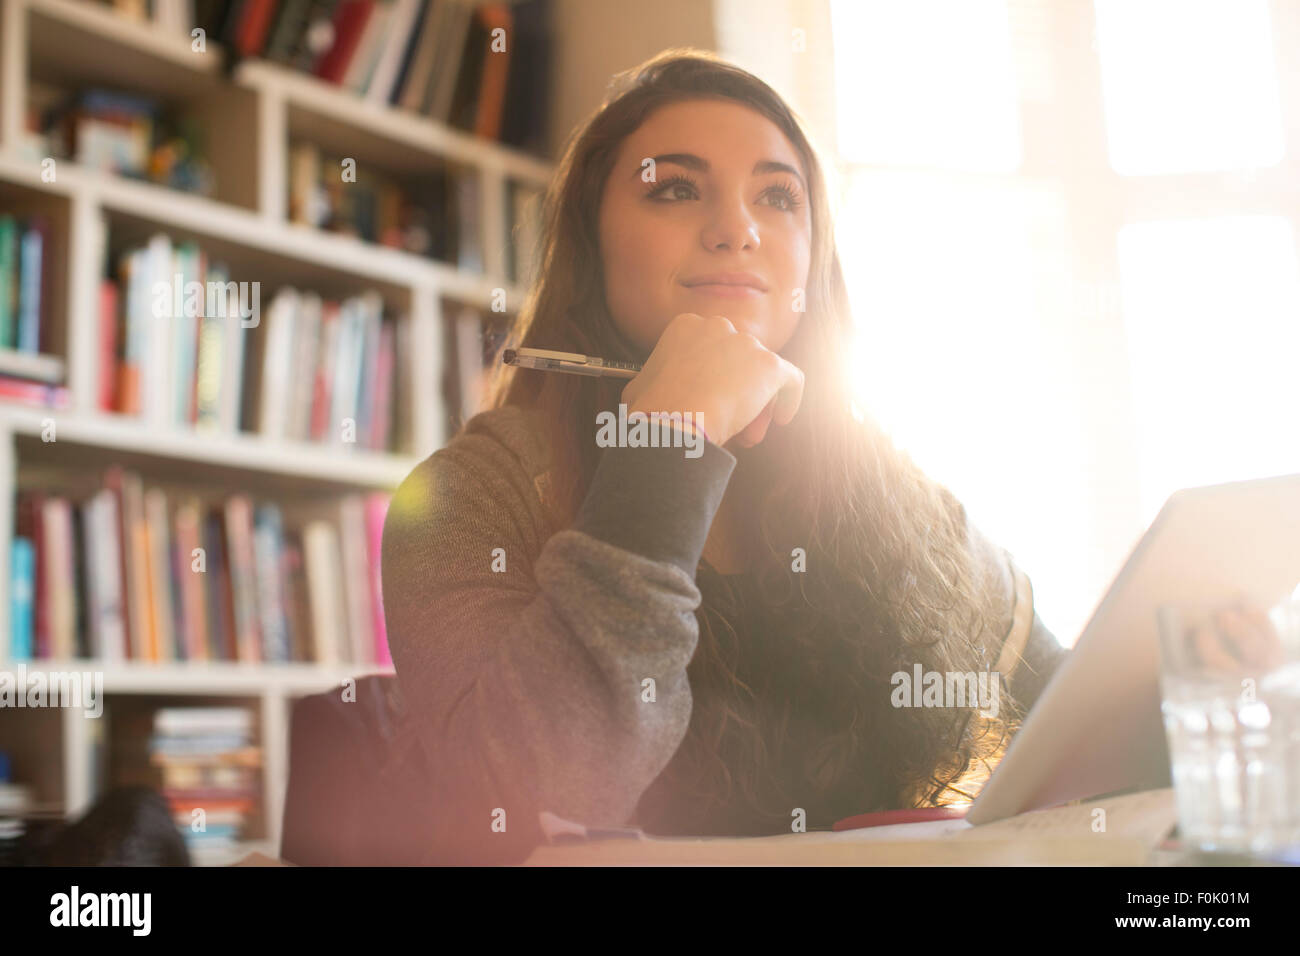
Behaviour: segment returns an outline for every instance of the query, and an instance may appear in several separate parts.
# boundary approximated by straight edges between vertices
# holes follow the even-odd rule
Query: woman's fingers
[[[751,447],[763,441],[772,421],[777,399],[773,398],[761,413],[733,439],[739,447]]]
[[[1219,631],[1229,649],[1240,663],[1254,667],[1270,668],[1281,663],[1283,655],[1281,640],[1267,614],[1244,603],[1238,607],[1222,609],[1216,616]]]
[[[1233,671],[1239,668],[1239,663],[1220,638],[1221,633],[1218,628],[1208,625],[1200,625],[1194,629],[1192,638],[1196,649],[1197,659],[1201,666],[1212,671]]]
[[[782,358],[786,381],[777,394],[774,404],[772,418],[778,425],[787,425],[794,417],[801,403],[805,384],[805,376],[801,369]]]

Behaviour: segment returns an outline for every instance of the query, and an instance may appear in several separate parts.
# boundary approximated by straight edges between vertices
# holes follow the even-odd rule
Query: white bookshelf
[[[249,60],[224,77],[218,45],[209,37],[206,53],[193,53],[189,40],[119,16],[109,7],[76,0],[0,0],[0,207],[53,209],[55,232],[65,231],[54,257],[49,313],[61,354],[33,355],[0,352],[0,372],[17,372],[68,386],[72,408],[57,411],[0,403],[0,524],[12,538],[19,464],[38,447],[46,420],[54,420],[61,461],[97,463],[126,460],[148,477],[150,466],[200,471],[240,491],[303,489],[322,494],[394,489],[415,464],[446,441],[441,391],[443,296],[489,309],[495,290],[504,289],[508,312],[520,308],[525,291],[506,281],[506,189],[511,180],[544,188],[553,171],[550,164],[405,111],[371,104],[350,92],[268,62]],[[188,238],[245,257],[311,289],[311,276],[348,288],[375,288],[404,307],[411,329],[410,363],[412,451],[399,455],[302,442],[272,441],[253,434],[216,435],[183,428],[164,429],[96,409],[98,292],[106,240],[104,224],[120,223]],[[478,174],[483,273],[290,223],[287,218],[287,159],[291,141],[306,140],[398,172],[446,162]],[[40,162],[23,150],[23,124],[30,82],[52,82],[164,92],[208,125],[211,158],[220,171],[217,197],[206,198],[79,168],[71,161],[57,160],[55,181],[43,182]],[[341,687],[342,680],[378,670],[317,665],[167,664],[29,661],[26,670],[101,670],[105,694],[256,700],[260,718],[267,838],[201,857],[198,862],[223,864],[254,850],[277,855],[288,770],[289,714],[295,697]],[[84,811],[92,796],[90,773],[91,728],[80,710],[66,709],[37,729],[63,750],[38,801],[59,800],[68,816]],[[0,635],[9,635],[9,546],[0,547]],[[0,721],[25,720],[0,712]],[[0,669],[16,668],[0,656]]]

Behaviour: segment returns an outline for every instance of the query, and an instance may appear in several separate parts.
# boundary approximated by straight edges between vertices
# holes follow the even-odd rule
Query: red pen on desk
[[[876,812],[857,815],[835,822],[832,827],[832,831],[838,831],[880,826],[964,818],[970,807],[938,807]]]

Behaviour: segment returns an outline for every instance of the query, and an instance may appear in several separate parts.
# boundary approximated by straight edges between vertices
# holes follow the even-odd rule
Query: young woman
[[[427,810],[442,820],[443,859],[474,858],[494,840],[526,848],[539,839],[538,811],[591,825],[638,825],[652,834],[787,834],[801,812],[810,830],[865,811],[968,801],[1065,652],[1034,613],[1028,578],[968,522],[962,505],[893,446],[865,411],[852,408],[843,360],[852,325],[819,161],[789,107],[761,80],[707,53],[670,50],[618,78],[607,101],[570,142],[547,199],[540,275],[507,345],[565,350],[645,364],[635,379],[593,378],[522,369],[502,370],[488,407],[410,475],[392,501],[382,546],[388,634],[401,688],[432,776]],[[611,447],[597,441],[600,414],[687,412],[675,447]],[[995,700],[919,707],[909,682],[929,673],[983,675]]]

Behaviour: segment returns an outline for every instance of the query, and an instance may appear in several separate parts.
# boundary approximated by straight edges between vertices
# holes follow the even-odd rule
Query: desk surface
[[[597,866],[624,865],[884,865],[888,866],[1073,865],[1123,866],[1168,865],[1178,861],[1179,853],[1158,849],[1177,821],[1172,789],[1165,789],[1097,799],[1029,813],[974,828],[961,820],[832,832],[823,831],[752,838],[615,839],[538,847],[524,865]]]

